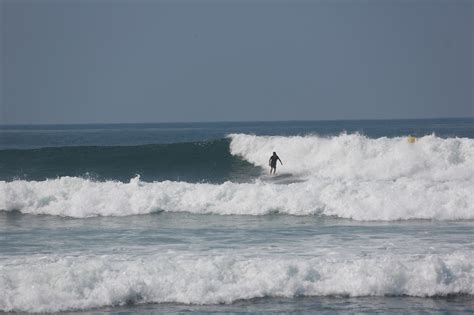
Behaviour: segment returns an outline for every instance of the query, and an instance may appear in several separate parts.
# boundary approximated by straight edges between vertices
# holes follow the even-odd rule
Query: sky
[[[444,117],[474,117],[473,84],[474,62],[474,0],[398,0],[232,1],[74,0],[0,0],[0,124],[127,123],[158,122],[298,120],[433,118]]]

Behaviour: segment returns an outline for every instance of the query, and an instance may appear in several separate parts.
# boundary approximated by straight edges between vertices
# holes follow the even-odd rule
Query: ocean
[[[460,119],[187,123],[0,126],[0,312],[59,312],[77,314],[151,314],[336,313],[401,313],[468,314],[474,311],[474,118]],[[277,175],[269,175],[268,159],[275,150],[284,164],[277,164]]]

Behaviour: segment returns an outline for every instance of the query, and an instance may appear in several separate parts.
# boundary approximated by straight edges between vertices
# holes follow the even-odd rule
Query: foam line
[[[23,213],[56,215],[81,218],[96,216],[122,216],[153,213],[158,211],[204,213],[211,213],[225,215],[263,215],[276,212],[294,215],[328,215],[359,220],[385,220],[418,219],[454,220],[474,219],[474,180],[450,181],[443,182],[406,178],[395,181],[339,181],[319,179],[284,185],[261,182],[239,184],[228,182],[219,185],[202,183],[196,184],[170,181],[149,183],[143,182],[137,177],[126,183],[112,181],[100,182],[74,177],[61,177],[63,178],[38,182],[34,181],[26,181],[0,182],[0,209],[7,211],[18,210]]]
[[[332,296],[346,295],[355,297],[368,296],[406,295],[421,297],[444,296],[455,294],[474,294],[474,270],[471,252],[459,252],[448,255],[432,255],[421,257],[383,255],[385,256],[352,260],[312,258],[259,257],[247,258],[232,255],[208,256],[165,254],[144,257],[110,256],[73,257],[48,256],[11,259],[1,266],[0,289],[0,310],[22,312],[53,312],[71,310],[81,310],[105,306],[132,303],[154,303],[173,302],[191,304],[206,304],[231,303],[237,300],[261,297]]]

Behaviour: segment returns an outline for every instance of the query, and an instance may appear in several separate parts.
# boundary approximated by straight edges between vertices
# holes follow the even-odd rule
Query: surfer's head
[[[273,156],[277,155],[276,154],[276,152],[273,152]]]

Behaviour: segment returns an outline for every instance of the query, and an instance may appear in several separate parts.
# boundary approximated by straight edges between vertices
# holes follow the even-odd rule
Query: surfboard
[[[297,177],[290,173],[282,173],[278,174],[266,174],[259,177],[262,181],[269,182],[277,184],[288,184],[301,182],[305,181],[302,179]]]

